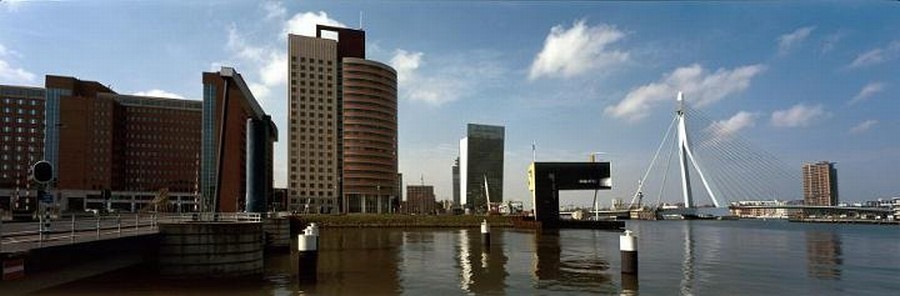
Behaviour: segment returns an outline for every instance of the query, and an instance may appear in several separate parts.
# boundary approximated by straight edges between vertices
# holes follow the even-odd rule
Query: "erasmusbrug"
[[[677,109],[647,169],[639,181],[629,207],[633,209],[642,207],[659,208],[664,202],[689,208],[706,207],[727,207],[733,202],[749,200],[794,200],[803,198],[800,194],[802,186],[799,165],[793,170],[774,155],[754,145],[740,134],[738,130],[726,121],[715,121],[701,111],[690,106],[680,91],[677,96]],[[652,198],[648,204],[646,198]]]

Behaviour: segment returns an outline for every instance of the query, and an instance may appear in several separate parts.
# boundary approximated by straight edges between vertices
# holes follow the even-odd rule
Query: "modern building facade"
[[[108,208],[124,211],[137,211],[152,201],[163,190],[168,192],[169,200],[178,206],[178,210],[190,211],[195,209],[199,157],[201,104],[197,101],[118,94],[101,83],[63,76],[46,75],[44,88],[20,87],[0,87],[0,112],[10,108],[11,115],[2,114],[0,137],[5,139],[7,130],[15,134],[9,134],[12,153],[0,153],[0,162],[5,158],[16,159],[19,170],[16,174],[21,177],[33,163],[44,158],[54,166],[54,180],[50,185],[55,197],[54,204],[62,210],[103,209]],[[13,185],[0,178],[0,202]],[[19,179],[17,188],[29,188],[26,179]],[[104,191],[109,192],[109,200],[101,196]],[[34,196],[33,191],[17,194]]]
[[[405,212],[412,214],[435,214],[436,204],[433,186],[421,185],[409,185],[407,188],[407,199]]]
[[[343,193],[349,212],[376,213],[386,213],[391,211],[398,198],[397,175],[398,169],[397,148],[397,75],[395,70],[385,64],[358,58],[344,58],[342,62],[343,125]]]
[[[337,43],[335,40],[297,35],[289,35],[289,47],[290,63],[289,68],[290,86],[289,94],[290,100],[289,125],[288,210],[306,210],[308,206],[330,212],[337,208],[341,189],[341,159],[340,124],[339,75]]]
[[[460,205],[467,209],[479,212],[487,211],[488,200],[492,203],[499,203],[503,201],[503,181],[505,128],[501,126],[475,124],[469,123],[467,127],[467,137],[460,140],[459,160],[460,184]]]
[[[803,183],[804,201],[805,205],[832,206],[838,205],[838,195],[837,172],[833,162],[821,161],[816,163],[806,163],[802,165],[803,177]]]
[[[202,211],[231,212],[265,212],[273,192],[273,179],[272,160],[273,144],[277,139],[277,129],[270,117],[261,108],[240,74],[232,68],[222,67],[219,72],[203,72],[203,98],[201,164],[201,181]]]
[[[365,59],[365,31],[317,25],[317,37],[289,35],[289,91],[288,208],[295,211],[313,209],[317,212],[350,212],[379,213],[389,212],[398,201],[397,168],[397,94],[396,71],[384,64]],[[325,31],[337,34],[337,40],[322,38]]]

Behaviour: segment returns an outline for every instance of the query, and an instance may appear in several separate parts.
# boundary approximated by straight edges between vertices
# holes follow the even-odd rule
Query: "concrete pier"
[[[265,218],[262,220],[265,239],[265,247],[268,249],[278,249],[287,251],[291,244],[290,226],[287,218]]]
[[[258,275],[263,272],[263,254],[264,244],[262,223],[255,222],[188,222],[185,223],[159,224],[160,240],[158,258],[158,262],[160,274],[165,277],[182,278],[221,278]]]

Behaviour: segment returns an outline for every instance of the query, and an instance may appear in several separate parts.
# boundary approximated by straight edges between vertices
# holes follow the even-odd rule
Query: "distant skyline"
[[[284,187],[287,138],[287,33],[313,35],[316,23],[363,28],[367,34],[367,58],[394,66],[399,76],[399,164],[407,184],[434,184],[436,199],[451,199],[451,169],[468,122],[506,126],[504,199],[530,201],[524,177],[536,141],[538,161],[587,161],[589,152],[604,151],[603,159],[613,161],[613,190],[600,193],[605,206],[613,196],[628,200],[671,119],[676,91],[684,91],[688,101],[721,125],[780,158],[799,177],[802,163],[824,160],[837,162],[841,202],[900,196],[900,126],[898,93],[900,77],[900,3],[893,1],[813,3],[781,2],[600,2],[343,2],[137,1],[117,2],[0,1],[0,84],[42,86],[45,74],[72,76],[106,83],[118,93],[201,99],[201,73],[231,65],[241,72],[264,109],[272,115],[280,133],[275,153],[275,186]],[[592,192],[566,193],[560,204],[590,204]],[[664,200],[679,201],[675,195]]]

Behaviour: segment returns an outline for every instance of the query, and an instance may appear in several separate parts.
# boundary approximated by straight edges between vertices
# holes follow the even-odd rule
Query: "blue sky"
[[[710,2],[663,3],[525,2],[366,2],[136,1],[28,2],[0,0],[0,84],[42,85],[44,74],[70,75],[109,84],[116,92],[201,98],[201,73],[228,64],[242,73],[265,109],[272,114],[286,139],[286,33],[310,34],[316,22],[358,27],[362,11],[362,24],[367,33],[368,58],[394,65],[400,75],[400,169],[409,185],[424,182],[435,185],[438,199],[450,198],[450,169],[467,122],[506,125],[505,199],[528,200],[524,173],[531,156],[531,143],[536,140],[538,161],[583,161],[591,151],[602,151],[614,165],[615,190],[600,194],[604,205],[613,197],[629,199],[671,119],[676,91],[684,91],[689,102],[728,130],[776,156],[797,175],[803,161],[831,160],[838,163],[841,200],[863,200],[900,195],[900,128],[898,92],[900,88],[900,4],[893,1],[846,2]],[[286,152],[283,143],[276,144],[276,185],[284,185]],[[563,203],[588,204],[592,192],[565,193]]]

